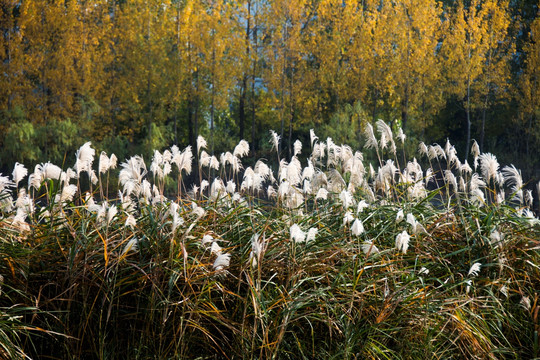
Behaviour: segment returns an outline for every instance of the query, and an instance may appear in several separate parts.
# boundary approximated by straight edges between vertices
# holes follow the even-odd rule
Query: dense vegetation
[[[201,136],[193,148],[155,150],[149,169],[141,156],[134,156],[117,165],[116,157],[101,153],[98,160],[90,142],[82,146],[63,169],[49,162],[37,165],[32,173],[17,162],[10,177],[0,175],[0,358],[109,359],[270,359],[526,359],[539,357],[540,222],[533,212],[533,192],[524,189],[520,171],[512,166],[500,167],[495,155],[480,152],[476,142],[472,148],[473,164],[461,163],[453,145],[418,145],[418,152],[406,154],[408,142],[400,128],[396,134],[381,120],[376,127],[366,126],[364,153],[312,135],[306,148],[296,140],[291,158],[275,152],[279,165],[274,172],[268,161],[260,160],[251,168],[241,165],[251,149],[245,140],[218,159],[206,152],[208,144]],[[199,180],[187,191],[183,179],[194,170],[195,159],[199,167]],[[279,149],[279,136],[271,133],[273,149]]]
[[[210,153],[225,151],[242,139],[249,139],[256,154],[266,150],[268,129],[278,129],[290,157],[293,138],[307,139],[310,127],[334,138],[337,143],[359,144],[362,129],[381,118],[402,127],[407,135],[440,143],[453,138],[463,158],[467,158],[471,138],[476,138],[482,151],[496,152],[507,163],[513,162],[533,178],[538,179],[540,141],[539,118],[540,21],[537,0],[462,0],[458,1],[418,0],[385,1],[381,0],[234,0],[230,1],[170,0],[3,0],[0,9],[0,167],[6,173],[13,159],[30,164],[47,161],[62,163],[65,155],[80,146],[74,139],[90,139],[97,148],[125,157],[135,153],[150,155],[153,148],[194,145],[198,134],[209,137]]]

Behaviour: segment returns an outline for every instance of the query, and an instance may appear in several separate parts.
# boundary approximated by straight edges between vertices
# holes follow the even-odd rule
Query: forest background
[[[89,139],[97,149],[115,153],[120,160],[137,152],[149,158],[152,150],[176,144],[194,146],[199,133],[208,139],[210,151],[216,153],[232,149],[241,138],[250,141],[253,158],[263,157],[270,149],[268,129],[275,129],[282,138],[283,153],[290,152],[296,138],[307,144],[310,128],[316,128],[318,135],[359,148],[363,145],[362,130],[366,123],[383,119],[395,128],[401,126],[409,138],[441,143],[450,137],[462,158],[468,155],[472,138],[477,140],[483,152],[494,152],[502,163],[512,163],[523,170],[525,179],[540,179],[540,21],[538,0],[445,0],[247,0],[211,1],[189,0],[2,0],[0,17],[0,173],[10,173],[15,160],[29,165],[46,161],[61,164]]]

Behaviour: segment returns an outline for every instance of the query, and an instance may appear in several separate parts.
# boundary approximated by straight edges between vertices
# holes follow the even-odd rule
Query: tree
[[[496,89],[501,89],[505,88],[507,60],[510,53],[504,54],[510,41],[506,38],[508,30],[507,14],[505,14],[507,3],[503,1],[489,0],[481,2],[477,0],[472,0],[467,8],[461,2],[451,16],[442,51],[445,71],[448,81],[447,86],[450,92],[463,100],[467,119],[466,132],[467,143],[464,157],[468,157],[471,139],[471,129],[473,110],[487,108],[490,94]]]

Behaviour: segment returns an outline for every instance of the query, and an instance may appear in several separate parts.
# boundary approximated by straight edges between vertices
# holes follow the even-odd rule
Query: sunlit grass
[[[540,226],[532,211],[532,193],[525,189],[517,169],[500,168],[493,155],[474,154],[477,172],[459,160],[453,146],[419,146],[428,166],[424,170],[416,160],[404,163],[389,128],[378,123],[379,139],[367,132],[374,164],[365,161],[361,152],[312,137],[312,155],[300,161],[301,144],[296,143],[293,159],[281,160],[274,172],[265,161],[243,170],[241,159],[250,151],[246,142],[215,160],[203,152],[205,139],[199,139],[198,151],[200,178],[188,190],[183,180],[192,171],[192,150],[174,148],[155,153],[148,172],[142,157],[131,157],[120,165],[119,186],[114,192],[105,184],[116,176],[115,163],[102,155],[97,167],[93,164],[95,153],[88,143],[78,151],[74,168],[62,170],[51,164],[41,164],[29,175],[28,186],[24,186],[27,175],[19,165],[11,178],[1,177],[0,260],[1,289],[0,306],[0,358],[127,358],[356,359],[414,359],[529,358],[538,356],[538,290],[540,286]],[[210,168],[222,177],[209,178]]]

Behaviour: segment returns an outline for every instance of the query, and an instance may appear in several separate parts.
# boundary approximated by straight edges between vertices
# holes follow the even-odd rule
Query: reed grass
[[[493,155],[486,156],[478,172],[467,173],[449,145],[437,155],[434,146],[425,170],[415,160],[400,164],[394,146],[382,148],[374,137],[365,153],[379,161],[371,175],[369,162],[346,146],[316,140],[306,168],[298,167],[297,148],[293,159],[282,160],[274,172],[240,170],[247,143],[220,164],[223,178],[201,178],[190,192],[182,182],[191,170],[191,150],[170,149],[153,156],[152,175],[146,173],[146,164],[135,157],[121,164],[118,188],[111,191],[100,181],[91,186],[94,151],[87,143],[77,153],[77,178],[67,178],[67,169],[52,178],[37,167],[26,186],[3,177],[0,219],[0,357],[15,359],[341,359],[522,359],[539,357],[538,320],[540,277],[540,221],[532,214],[532,198],[515,171],[500,173]],[[112,169],[99,166],[99,177],[107,180]],[[166,183],[178,193],[166,197]],[[380,125],[388,142],[392,130]],[[70,195],[68,185],[77,183],[77,190]],[[119,193],[117,198],[106,198],[106,194]],[[329,194],[318,197],[322,188]]]

